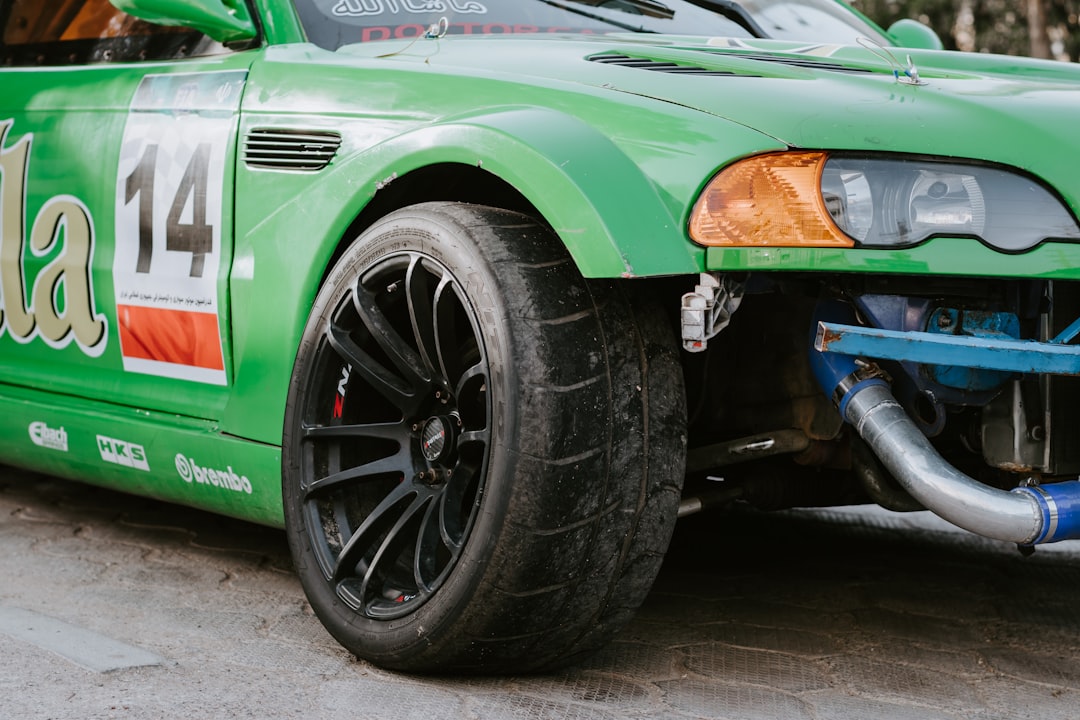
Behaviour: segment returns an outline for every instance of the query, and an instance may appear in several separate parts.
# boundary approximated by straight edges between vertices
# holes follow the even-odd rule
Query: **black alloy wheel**
[[[457,282],[435,259],[408,251],[382,260],[358,278],[332,311],[318,347],[301,428],[303,475],[308,479],[300,498],[315,556],[324,577],[342,601],[365,617],[385,620],[410,613],[437,591],[458,559],[475,518],[484,483],[491,436],[486,359],[472,311]]]
[[[551,230],[520,214],[476,206],[432,203],[404,209],[375,224],[345,250],[318,294],[299,348],[290,387],[283,438],[283,494],[287,532],[297,570],[312,607],[332,635],[358,656],[386,667],[417,672],[523,672],[557,667],[595,650],[631,617],[657,573],[674,523],[685,455],[685,401],[676,347],[667,319],[652,304],[624,293],[618,281],[585,281]]]

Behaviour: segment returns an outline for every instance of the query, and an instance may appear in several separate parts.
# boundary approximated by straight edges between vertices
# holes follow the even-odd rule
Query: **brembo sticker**
[[[180,477],[187,483],[195,483],[217,487],[238,492],[244,492],[250,495],[253,489],[250,480],[245,476],[239,475],[228,465],[226,470],[215,469],[199,466],[194,459],[179,453],[175,457],[175,467]]]

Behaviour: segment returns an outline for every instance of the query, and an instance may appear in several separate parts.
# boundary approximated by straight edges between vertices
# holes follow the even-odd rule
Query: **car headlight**
[[[1058,198],[1034,179],[997,167],[911,158],[888,158],[818,152],[782,152],[751,157],[728,166],[709,183],[691,212],[690,237],[700,244],[718,246],[907,247],[937,236],[974,237],[1003,252],[1021,252],[1049,239],[1080,240],[1080,226]]]

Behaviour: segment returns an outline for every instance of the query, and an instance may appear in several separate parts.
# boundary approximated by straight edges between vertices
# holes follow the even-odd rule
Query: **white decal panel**
[[[229,71],[216,73],[153,75],[143,78],[131,106],[125,128],[117,171],[116,208],[116,238],[113,274],[123,362],[126,371],[221,385],[227,384],[221,335],[218,282],[222,269],[222,234],[225,163],[247,71]]]

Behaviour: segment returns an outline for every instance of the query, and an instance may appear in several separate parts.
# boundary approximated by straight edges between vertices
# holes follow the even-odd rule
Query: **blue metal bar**
[[[1080,318],[1078,318],[1057,336],[1050,341],[1052,344],[1067,344],[1077,336],[1080,332]]]
[[[1067,375],[1080,375],[1080,346],[1011,339],[973,337],[921,332],[904,332],[826,322],[819,322],[814,345],[819,352],[838,353],[851,356],[1024,373]]]

